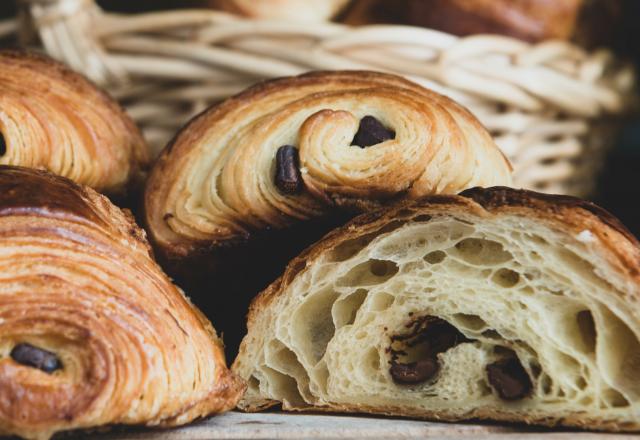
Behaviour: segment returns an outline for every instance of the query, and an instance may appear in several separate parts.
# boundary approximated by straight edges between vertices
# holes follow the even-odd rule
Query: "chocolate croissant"
[[[143,231],[136,226],[131,217],[92,190],[46,172],[0,165],[0,435],[17,435],[27,438],[47,438],[59,431],[115,424],[169,427],[184,424],[197,418],[234,408],[245,385],[226,368],[221,342],[210,323],[169,280],[153,260]]]
[[[147,166],[150,159],[148,148],[137,127],[116,102],[83,77],[49,58],[31,53],[5,50],[0,52],[0,164],[15,165],[48,170],[100,191],[115,194],[123,193],[130,183],[139,179],[141,171]]]
[[[233,347],[237,332],[237,321],[243,317],[250,298],[276,278],[290,259],[329,230],[361,211],[401,199],[411,199],[434,193],[455,193],[469,187],[510,183],[510,166],[485,129],[467,110],[447,98],[399,77],[380,73],[351,71],[347,72],[319,72],[262,83],[206,111],[188,124],[162,153],[151,173],[145,191],[145,219],[152,239],[165,266],[189,292],[200,299],[200,304],[214,313],[224,309],[223,316],[213,316]],[[224,292],[224,302],[215,302],[210,287],[213,279],[219,292]],[[245,270],[251,266],[251,277],[232,276]]]
[[[249,330],[232,369],[249,382],[249,388],[239,407],[254,411],[280,403],[287,410],[358,412],[450,420],[477,418],[606,430],[632,431],[640,428],[640,244],[619,221],[597,206],[571,197],[552,196],[500,187],[468,190],[457,196],[432,196],[360,216],[342,228],[336,230],[291,262],[283,276],[254,300],[248,318]]]
[[[469,112],[449,99],[395,76],[369,72],[320,72],[262,83],[208,110],[188,124],[160,157],[149,178],[145,197],[146,219],[154,241],[164,253],[177,256],[247,238],[259,230],[282,229],[303,221],[326,215],[337,206],[364,209],[402,198],[415,198],[434,193],[455,193],[472,186],[487,186],[510,182],[510,166],[487,132]]]

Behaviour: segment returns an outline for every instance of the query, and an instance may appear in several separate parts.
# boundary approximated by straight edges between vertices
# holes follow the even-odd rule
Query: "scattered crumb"
[[[579,233],[576,237],[578,241],[585,243],[591,243],[597,240],[594,234],[589,230],[583,230],[583,231]]]

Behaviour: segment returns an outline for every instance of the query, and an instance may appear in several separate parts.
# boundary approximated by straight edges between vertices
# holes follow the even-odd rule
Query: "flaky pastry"
[[[32,53],[6,50],[0,52],[0,164],[22,166],[48,170],[100,191],[112,194],[123,193],[132,182],[136,183],[150,159],[148,148],[137,127],[117,103],[85,78],[50,58]]]
[[[369,413],[449,420],[477,418],[617,431],[640,430],[640,244],[614,217],[593,204],[576,199],[499,187],[464,191],[460,196],[432,196],[361,216],[333,232],[291,262],[283,276],[253,301],[248,320],[249,330],[232,369],[250,383],[240,408],[256,410],[282,403],[283,409]]]
[[[227,369],[221,343],[210,323],[170,281],[153,260],[143,231],[136,226],[131,217],[91,189],[45,172],[18,167],[0,166],[0,434],[45,439],[59,431],[115,424],[169,427],[187,423],[197,418],[234,408],[245,385]]]
[[[470,187],[511,183],[510,166],[485,129],[466,109],[443,96],[396,76],[370,72],[319,72],[262,83],[208,110],[189,123],[163,152],[152,171],[145,192],[146,220],[152,240],[162,253],[173,258],[180,258],[197,252],[246,240],[259,231],[287,228],[303,221],[329,215],[339,206],[363,211],[402,198],[415,198],[432,193],[455,193]]]

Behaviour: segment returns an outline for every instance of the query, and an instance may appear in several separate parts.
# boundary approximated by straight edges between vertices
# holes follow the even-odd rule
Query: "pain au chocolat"
[[[85,78],[46,56],[19,51],[3,50],[0,54],[0,164],[22,166],[47,170],[109,194],[120,194],[139,179],[141,172],[147,165],[150,159],[148,148],[137,127],[117,103]]]
[[[209,109],[191,121],[162,153],[150,174],[145,191],[145,217],[148,232],[162,262],[172,275],[193,294],[225,333],[227,343],[239,342],[238,319],[244,315],[250,299],[277,277],[290,259],[329,230],[359,212],[401,199],[411,199],[434,193],[456,193],[468,187],[510,183],[510,166],[483,126],[466,109],[447,98],[397,76],[368,72],[347,71],[343,72],[319,72],[261,83]],[[211,291],[212,282],[216,284],[217,295]],[[235,276],[250,270],[251,276]]]
[[[577,199],[498,187],[468,190],[457,196],[432,196],[363,215],[328,235],[291,262],[283,276],[254,300],[248,318],[248,331],[232,369],[250,383],[240,408],[253,411],[281,403],[286,410],[357,412],[449,420],[477,418],[617,431],[640,430],[640,244],[619,221],[595,205]]]
[[[197,418],[234,408],[245,385],[226,366],[221,342],[209,322],[170,281],[153,260],[143,231],[136,226],[131,217],[91,189],[42,171],[0,165],[0,434],[45,439],[57,432],[116,424],[167,427],[185,424]]]

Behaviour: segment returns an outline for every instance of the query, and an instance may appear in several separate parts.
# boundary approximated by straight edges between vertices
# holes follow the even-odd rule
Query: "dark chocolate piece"
[[[497,393],[499,397],[505,400],[518,400],[528,396],[532,388],[532,383],[526,371],[515,354],[487,365],[486,370],[489,383]]]
[[[427,381],[433,378],[439,370],[440,366],[437,358],[438,354],[443,353],[459,344],[472,341],[462,334],[455,326],[440,318],[432,316],[423,316],[411,320],[405,327],[412,329],[406,334],[391,336],[392,345],[389,349],[391,356],[391,366],[389,371],[395,383],[404,385],[411,384],[416,384]],[[421,359],[409,362],[402,362],[400,358],[406,358],[409,352],[417,349]]]
[[[393,380],[397,383],[410,385],[425,382],[432,378],[439,371],[439,364],[435,358],[429,358],[405,364],[403,363],[393,362],[389,370]]]
[[[298,149],[290,145],[286,145],[279,148],[276,155],[276,171],[275,182],[278,189],[284,194],[298,194],[302,189],[303,183],[299,167],[299,158]]]
[[[1,131],[0,134],[0,157],[4,156],[6,154],[7,150],[6,145],[6,141],[4,136]]]
[[[359,128],[351,144],[364,148],[381,143],[388,140],[395,138],[395,132],[386,128],[382,123],[372,116],[365,116],[360,122]]]
[[[11,358],[16,362],[26,366],[37,368],[47,373],[51,373],[62,368],[62,364],[55,354],[49,351],[39,348],[27,343],[20,343],[13,348],[10,354]]]

